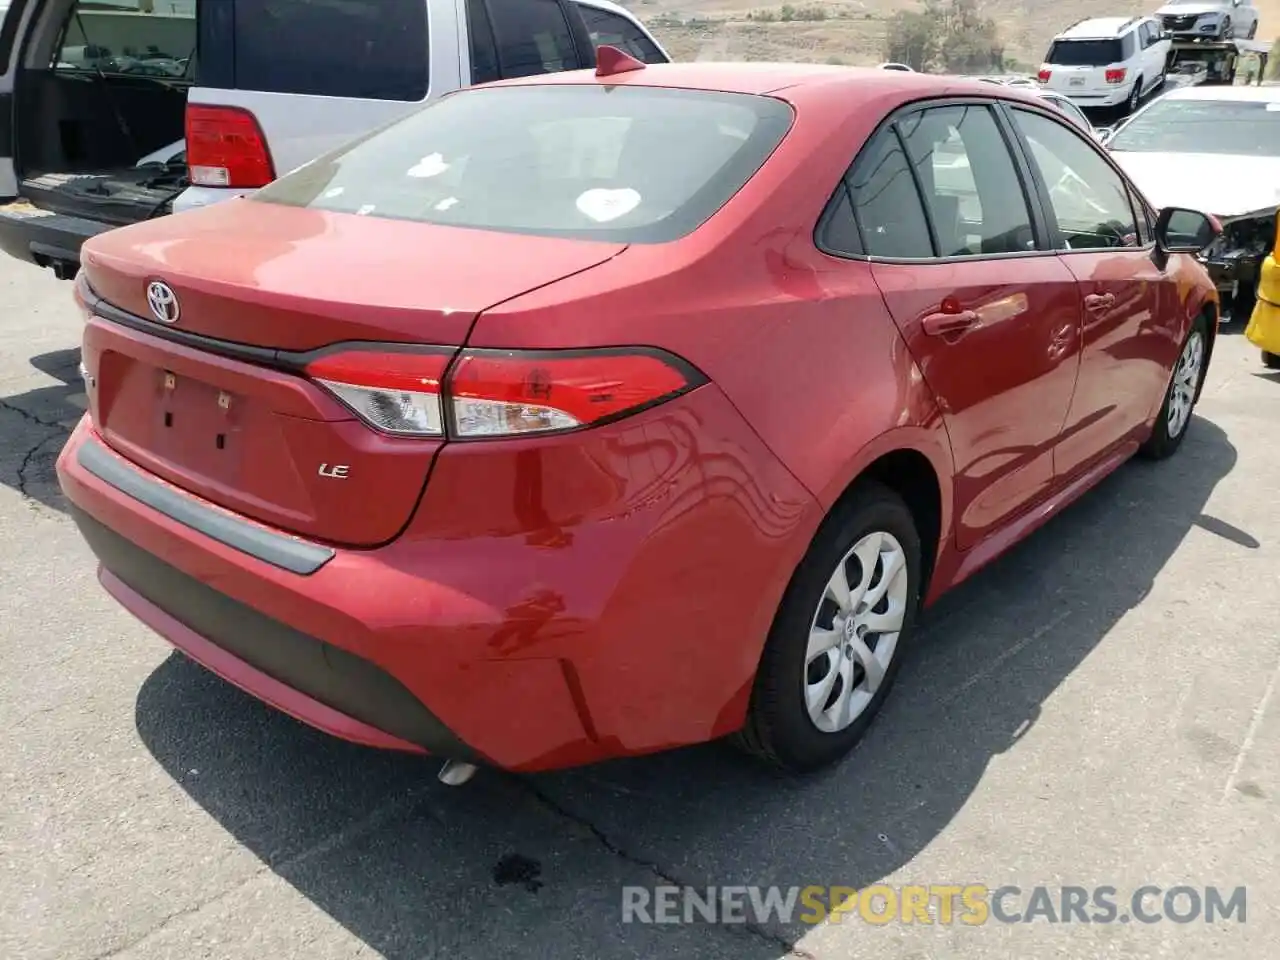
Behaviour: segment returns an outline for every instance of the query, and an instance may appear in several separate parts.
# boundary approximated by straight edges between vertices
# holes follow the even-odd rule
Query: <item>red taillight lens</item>
[[[1108,84],[1118,84],[1124,81],[1127,72],[1127,68],[1116,68],[1105,70],[1105,79]]]
[[[464,352],[449,376],[447,390],[451,405],[452,431],[460,438],[511,436],[570,430],[618,418],[673,397],[700,383],[700,377],[682,363],[655,351],[589,351],[578,353],[475,350]]]
[[[273,165],[263,132],[253,114],[241,108],[188,104],[186,111],[186,158],[192,184],[200,186],[240,188],[257,188],[269,184],[275,177]]]
[[[1050,80],[1051,74],[1050,70],[1042,67],[1038,74],[1038,79],[1040,83],[1046,83]]]
[[[322,386],[370,425],[384,432],[403,436],[443,437],[441,382],[452,354],[451,350],[371,350],[345,350],[321,356],[305,365],[305,373]]]
[[[440,437],[446,435],[444,412],[448,410],[449,434],[460,439],[512,437],[574,430],[620,418],[673,398],[704,382],[705,378],[688,364],[661,351],[635,348],[591,351],[539,351],[463,350],[446,377],[452,350],[445,348],[399,349],[391,347],[336,351],[309,362],[303,371],[376,430],[403,436]]]

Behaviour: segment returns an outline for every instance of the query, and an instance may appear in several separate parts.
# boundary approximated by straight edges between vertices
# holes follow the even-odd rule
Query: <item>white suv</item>
[[[1125,107],[1128,112],[1135,109],[1143,96],[1163,84],[1172,41],[1156,18],[1148,16],[1085,19],[1077,22],[1054,38],[1039,72],[1039,82],[1045,87],[1068,97],[1079,106],[1104,108]]]

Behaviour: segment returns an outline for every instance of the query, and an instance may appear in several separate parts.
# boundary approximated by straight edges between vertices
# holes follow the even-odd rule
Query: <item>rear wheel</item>
[[[746,725],[737,737],[738,745],[774,766],[796,773],[812,771],[841,759],[860,741],[889,693],[914,627],[922,569],[920,541],[912,515],[900,497],[880,484],[867,483],[836,507],[820,529],[789,585],[761,658]]]
[[[1204,316],[1199,316],[1191,327],[1174,368],[1161,408],[1151,435],[1139,451],[1149,459],[1163,459],[1172,455],[1181,444],[1185,436],[1207,367],[1208,349],[1207,325]]]
[[[1263,364],[1270,369],[1280,369],[1280,355],[1266,351],[1262,351],[1261,355]]]
[[[1143,79],[1140,74],[1135,80],[1132,90],[1127,103],[1127,112],[1130,113],[1136,111],[1140,103],[1142,95]]]

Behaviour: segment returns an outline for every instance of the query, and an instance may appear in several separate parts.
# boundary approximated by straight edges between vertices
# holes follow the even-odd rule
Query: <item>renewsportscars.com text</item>
[[[895,923],[981,926],[990,923],[1106,924],[1119,923],[1245,923],[1247,911],[1246,887],[1143,885],[1123,894],[1115,886],[991,886],[979,884],[933,884],[929,885],[878,885],[862,888],[816,886],[624,887],[622,893],[622,920],[627,923],[668,924],[693,923],[781,923],[863,922],[878,925]]]

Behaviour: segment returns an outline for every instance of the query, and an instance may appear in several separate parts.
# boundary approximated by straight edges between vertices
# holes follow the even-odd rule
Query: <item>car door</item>
[[[1144,75],[1151,90],[1155,88],[1164,72],[1166,59],[1164,46],[1160,40],[1160,29],[1154,20],[1148,20],[1143,22],[1140,29],[1143,33],[1144,41]]]
[[[1041,218],[1028,202],[1029,180],[1010,150],[1006,132],[989,103],[956,100],[912,109],[885,126],[861,153],[848,178],[854,211],[876,284],[942,412],[955,461],[954,497],[958,546],[966,550],[1046,494],[1053,483],[1052,450],[1070,405],[1077,371],[1078,296],[1073,276],[1050,250]]]
[[[1047,201],[1051,232],[1061,261],[1076,278],[1082,307],[1080,371],[1074,397],[1055,458],[1058,477],[1073,476],[1127,441],[1134,439],[1152,413],[1152,401],[1164,391],[1169,345],[1177,335],[1173,325],[1176,311],[1161,310],[1162,291],[1171,282],[1157,262],[1146,225],[1139,226],[1128,184],[1094,143],[1055,116],[1026,107],[1010,105],[1008,112],[1025,145],[1036,178]]]

